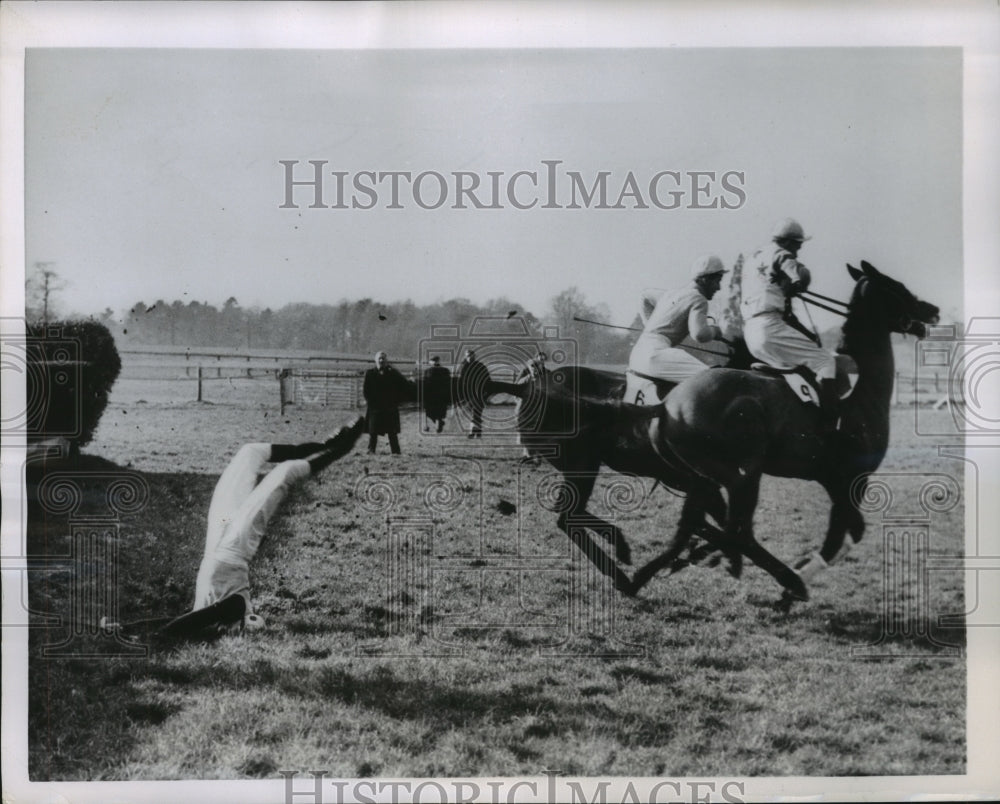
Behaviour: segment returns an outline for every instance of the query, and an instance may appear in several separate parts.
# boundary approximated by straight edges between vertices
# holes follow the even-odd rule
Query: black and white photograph
[[[2,5],[2,188],[3,796],[13,801],[622,802],[994,798],[999,795],[1000,511],[994,492],[1000,479],[1000,164],[1000,10],[994,2],[776,5],[748,3],[14,3]]]

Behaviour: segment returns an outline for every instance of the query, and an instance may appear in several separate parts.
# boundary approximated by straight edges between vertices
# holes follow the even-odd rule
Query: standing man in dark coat
[[[459,397],[470,410],[472,421],[468,438],[481,438],[482,424],[482,413],[485,406],[486,394],[486,384],[489,380],[489,372],[485,365],[477,360],[473,350],[467,349],[459,371],[458,381]]]
[[[431,358],[431,364],[425,371],[423,377],[423,400],[425,413],[428,419],[436,424],[436,433],[442,432],[451,395],[451,372],[447,368],[440,365],[440,357],[436,355]]]
[[[399,404],[406,398],[407,383],[402,374],[390,365],[385,351],[378,351],[375,356],[376,367],[366,371],[364,379],[363,392],[367,404],[366,419],[366,429],[369,435],[368,451],[371,455],[375,452],[378,436],[383,434],[387,436],[392,454],[400,454],[398,436],[400,429]]]

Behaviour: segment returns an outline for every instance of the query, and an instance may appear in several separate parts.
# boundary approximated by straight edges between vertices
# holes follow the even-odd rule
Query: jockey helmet
[[[775,225],[772,231],[772,240],[776,241],[785,239],[803,241],[811,239],[811,236],[805,236],[802,226],[795,220],[791,218],[784,218]]]
[[[727,272],[720,258],[714,255],[702,255],[697,258],[692,265],[691,270],[691,278],[695,279],[716,274],[722,274]]]

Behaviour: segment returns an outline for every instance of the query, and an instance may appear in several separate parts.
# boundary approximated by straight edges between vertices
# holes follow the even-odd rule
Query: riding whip
[[[579,317],[574,315],[573,320],[579,322],[591,324],[608,328],[620,329],[635,332],[641,332],[644,330],[637,328],[610,324]],[[680,348],[688,349],[703,352],[721,357],[729,357],[732,352],[723,353],[687,344],[683,344]]]

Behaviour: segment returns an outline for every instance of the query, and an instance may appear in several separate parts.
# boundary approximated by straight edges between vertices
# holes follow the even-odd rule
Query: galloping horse
[[[807,579],[841,557],[862,538],[865,522],[855,503],[863,494],[868,474],[876,470],[886,454],[889,436],[889,408],[894,379],[894,362],[890,336],[892,332],[925,337],[927,325],[937,324],[939,308],[917,299],[905,286],[862,261],[860,270],[846,266],[856,282],[846,315],[839,352],[851,356],[858,365],[858,380],[851,396],[841,403],[840,429],[824,435],[817,409],[798,401],[783,380],[757,372],[716,369],[697,376],[675,387],[666,397],[656,436],[657,449],[674,456],[714,487],[727,490],[728,508],[722,545],[737,576],[744,555],[782,583],[786,608],[793,599],[808,600]],[[762,547],[754,537],[752,519],[757,504],[762,474],[819,481],[833,501],[823,548],[789,567]],[[631,592],[636,593],[659,569],[670,564],[683,548],[686,535],[682,528],[666,551],[636,572]],[[685,501],[685,509],[713,506],[712,499],[698,500],[698,486]]]
[[[519,398],[518,428],[523,446],[531,453],[543,458],[563,475],[557,524],[602,572],[612,578],[617,589],[630,594],[634,583],[592,539],[585,529],[593,529],[613,545],[617,562],[631,563],[629,546],[620,528],[585,510],[602,465],[622,473],[652,478],[681,493],[694,494],[699,503],[682,514],[679,533],[673,544],[682,536],[685,545],[696,532],[720,547],[724,539],[722,532],[705,521],[706,513],[721,525],[725,520],[725,504],[717,486],[696,475],[659,446],[657,434],[662,413],[662,405],[642,406],[620,402],[626,383],[621,375],[580,366],[566,366],[515,384],[489,380],[486,395],[503,393]]]

